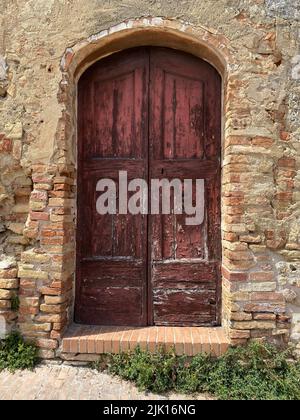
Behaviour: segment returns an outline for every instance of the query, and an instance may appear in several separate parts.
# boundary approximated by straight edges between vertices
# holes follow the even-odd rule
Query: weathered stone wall
[[[44,357],[54,357],[65,329],[72,319],[75,256],[74,249],[76,178],[76,79],[89,53],[96,59],[98,43],[112,35],[139,28],[156,29],[151,38],[156,45],[165,45],[171,27],[180,36],[191,36],[191,42],[183,41],[183,48],[201,56],[202,52],[197,46],[197,38],[209,49],[216,49],[224,61],[224,131],[223,162],[223,324],[234,343],[242,343],[253,337],[295,342],[300,352],[300,61],[300,4],[294,0],[196,0],[178,2],[173,0],[157,1],[35,0],[1,1],[0,31],[0,253],[13,256],[19,261],[20,299],[18,326],[27,337],[36,339]],[[145,42],[142,29],[134,33],[131,45]]]

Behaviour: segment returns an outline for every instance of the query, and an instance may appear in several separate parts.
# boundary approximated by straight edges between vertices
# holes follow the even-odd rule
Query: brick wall
[[[26,250],[22,254],[19,266],[20,291],[19,328],[24,335],[35,340],[41,349],[40,356],[51,358],[55,356],[54,352],[58,347],[58,343],[72,318],[72,298],[74,283],[74,267],[75,261],[74,238],[74,175],[66,168],[58,168],[54,165],[49,166],[37,165],[33,167],[33,189],[30,200],[30,210],[25,229],[25,236],[35,240],[40,244],[39,248]]]
[[[296,344],[300,353],[300,212],[300,80],[297,76],[300,30],[298,7],[294,2],[253,0],[234,2],[227,0],[202,2],[197,0],[182,5],[177,2],[144,2],[129,0],[126,8],[120,7],[120,2],[111,1],[109,6],[92,0],[84,3],[76,1],[59,6],[57,1],[40,1],[31,9],[29,0],[27,8],[8,3],[5,7],[0,28],[0,251],[18,260],[20,285],[20,305],[17,324],[24,335],[37,341],[43,357],[55,357],[65,330],[73,318],[74,273],[75,261],[74,239],[76,210],[76,84],[79,76],[93,62],[110,52],[136,45],[153,44],[179,48],[209,60],[222,74],[224,82],[224,135],[222,165],[223,325],[233,344],[245,343],[249,339],[267,338],[273,341]],[[145,18],[140,16],[168,16],[172,18]],[[4,292],[1,296],[11,296],[10,292]]]

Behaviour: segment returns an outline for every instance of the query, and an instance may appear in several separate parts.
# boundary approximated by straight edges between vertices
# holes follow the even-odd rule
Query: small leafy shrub
[[[106,368],[111,373],[124,379],[135,382],[140,390],[147,390],[158,393],[174,391],[190,394],[199,393],[209,393],[219,399],[228,400],[300,400],[300,362],[293,360],[291,350],[279,350],[271,345],[252,342],[249,346],[229,349],[227,353],[218,359],[202,353],[192,358],[184,356],[178,357],[172,352],[166,353],[161,350],[154,354],[142,351],[138,347],[134,352],[115,355],[107,355],[98,363],[94,364],[95,368],[102,370]]]
[[[25,343],[22,337],[17,332],[13,332],[3,340],[0,341],[0,370],[7,369],[12,372],[15,372],[16,370],[33,369],[37,363],[38,359],[37,355],[38,349],[34,344],[29,343]]]
[[[270,345],[266,344],[253,343],[246,347],[242,347],[234,349],[230,349],[224,356],[218,359],[212,360],[212,367],[206,380],[198,388],[216,395],[219,399],[232,400],[300,400],[300,363],[292,360],[292,354],[290,350],[281,351]]]
[[[148,389],[158,393],[163,392],[172,388],[173,383],[176,372],[176,357],[173,353],[166,354],[162,351],[152,354],[148,352],[144,352],[137,348],[134,353],[125,353],[118,355],[112,355],[109,365],[109,369],[110,373],[120,376],[124,379],[134,381],[139,389]]]

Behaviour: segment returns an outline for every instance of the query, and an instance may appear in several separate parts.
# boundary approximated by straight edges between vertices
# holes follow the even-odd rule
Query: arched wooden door
[[[207,63],[193,56],[170,49],[144,47],[121,52],[96,63],[80,78],[78,96],[78,173],[77,270],[75,314],[76,322],[94,325],[187,325],[204,326],[218,325],[220,313],[220,270],[221,256],[220,199],[221,109],[221,79],[215,69]],[[186,215],[175,215],[174,211],[169,215],[124,215],[119,212],[113,215],[99,215],[96,210],[97,193],[96,186],[99,179],[108,178],[118,183],[119,171],[128,171],[128,181],[138,178],[144,179],[149,185],[152,179],[205,179],[205,221],[200,226],[189,226],[185,224]]]

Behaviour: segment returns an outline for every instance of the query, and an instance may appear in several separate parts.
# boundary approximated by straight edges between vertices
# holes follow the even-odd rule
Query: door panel
[[[221,80],[218,74],[209,64],[183,53],[162,49],[152,49],[150,59],[150,147],[149,158],[150,178],[185,179],[205,179],[205,220],[201,226],[187,226],[185,222],[186,215],[160,215],[151,217],[151,240],[152,246],[150,275],[152,286],[153,322],[157,325],[217,325],[219,321],[220,244],[220,162]]]
[[[123,325],[145,325],[147,321],[147,246],[147,217],[140,215],[136,216],[119,214],[113,215],[99,215],[96,210],[96,202],[101,193],[96,191],[97,182],[104,178],[113,179],[118,187],[119,171],[128,171],[128,180],[138,178],[147,179],[148,173],[148,109],[149,57],[146,49],[138,49],[112,56],[95,65],[84,75],[79,84],[79,162],[77,260],[77,281],[75,318],[77,322],[92,324]]]
[[[164,93],[163,102],[162,116],[164,123],[164,128],[162,141],[163,145],[163,159],[189,159],[197,157],[200,158],[203,156],[203,141],[198,141],[203,138],[204,134],[203,129],[204,124],[203,101],[203,84],[201,81],[183,77],[182,76],[164,71],[163,82],[164,86],[162,86]]]

